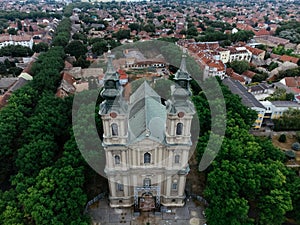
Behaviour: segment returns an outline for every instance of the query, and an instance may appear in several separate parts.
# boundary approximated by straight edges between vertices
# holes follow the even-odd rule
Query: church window
[[[123,191],[124,189],[124,185],[120,183],[117,183],[117,191]]]
[[[182,135],[183,125],[183,123],[178,123],[176,127],[176,135]]]
[[[177,190],[177,180],[174,180],[172,184],[172,188],[173,190]]]
[[[115,164],[120,164],[120,156],[119,155],[115,155],[114,160],[115,158]]]
[[[112,137],[113,136],[118,136],[118,125],[115,123],[111,124]]]
[[[175,163],[179,163],[180,157],[179,155],[175,155]]]
[[[143,183],[144,187],[150,187],[151,185],[151,180],[149,178],[145,178]]]
[[[147,153],[144,154],[144,163],[150,163],[151,161],[151,154],[147,152]]]

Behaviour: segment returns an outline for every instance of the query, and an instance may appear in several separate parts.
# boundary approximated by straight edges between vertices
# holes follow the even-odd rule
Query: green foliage
[[[227,88],[221,86],[226,103],[226,122],[227,126],[225,136],[219,152],[216,158],[212,164],[207,170],[207,182],[204,194],[209,203],[206,213],[207,223],[213,225],[233,224],[248,225],[260,224],[279,225],[284,221],[286,212],[292,210],[292,205],[291,196],[286,186],[286,179],[287,169],[282,162],[285,158],[283,153],[277,148],[275,148],[270,140],[266,138],[258,138],[249,134],[249,130],[257,114],[243,106],[239,98],[231,93]],[[210,113],[208,103],[203,94],[193,97],[200,121],[201,129],[201,133],[197,148],[198,159],[200,159],[207,147],[210,131]]]
[[[288,109],[287,111],[283,112],[283,116],[278,119],[273,119],[274,125],[274,129],[275,131],[294,130],[300,130],[300,110],[294,109]]]
[[[271,62],[269,66],[268,65],[268,70],[271,71],[279,66],[277,62]]]
[[[0,145],[0,175],[1,189],[7,190],[0,193],[0,224],[10,225],[41,224],[79,224],[88,225],[89,221],[82,213],[87,199],[84,189],[86,165],[77,147],[73,135],[69,133],[71,129],[71,114],[72,98],[59,99],[54,96],[60,79],[60,72],[64,66],[64,52],[62,47],[52,47],[47,53],[42,53],[32,67],[34,79],[26,85],[12,94],[7,106],[0,110],[0,130],[1,134]]]
[[[56,29],[56,34],[52,41],[52,46],[60,46],[64,47],[68,44],[70,37],[71,26],[71,22],[69,18],[64,18],[59,24]]]
[[[222,32],[218,31],[211,30],[207,29],[204,34],[205,35],[202,35],[195,39],[198,41],[203,41],[201,42],[210,41],[217,41],[228,40],[228,36]]]
[[[194,26],[192,26],[188,28],[187,31],[187,35],[193,36],[197,36],[198,34],[197,28]]]
[[[13,35],[17,35],[17,30],[14,28],[10,28],[7,30],[8,34]]]
[[[294,99],[294,94],[290,93],[287,93],[285,89],[281,88],[277,88],[274,92],[274,93],[270,95],[270,96],[266,98],[266,100],[273,101],[279,101],[277,100],[284,101],[286,100],[290,101]]]
[[[294,43],[299,43],[300,41],[300,31],[298,28],[300,24],[300,22],[299,22],[295,20],[291,20],[283,23],[277,28],[275,33],[280,37],[285,38],[289,40]]]
[[[285,134],[281,134],[278,139],[278,141],[283,143],[286,142],[286,138],[287,139]]]
[[[149,33],[154,33],[155,31],[155,25],[152,23],[147,23],[146,25],[142,27],[142,31],[143,30]]]
[[[290,180],[288,181],[289,189],[291,194],[293,206],[293,210],[287,215],[292,218],[294,218],[299,224],[300,222],[300,213],[299,215],[300,207],[299,203],[300,199],[300,178],[297,174],[292,171],[291,170],[290,176]]]
[[[60,19],[63,17],[59,14],[58,14],[51,12],[47,13],[40,11],[33,11],[33,9],[30,13],[13,10],[5,11],[4,10],[0,10],[0,18],[8,20],[13,21],[17,19],[21,20],[28,19],[32,19],[34,20],[38,18],[55,18]]]
[[[241,74],[246,71],[250,69],[249,63],[247,61],[243,60],[241,61],[235,61],[231,62],[228,66],[232,68],[236,73]]]
[[[238,33],[232,34],[230,38],[232,42],[238,42],[240,41],[245,42],[249,41],[252,37],[253,39],[254,33],[251,31],[239,30],[241,31],[236,32]]]
[[[4,56],[19,57],[26,57],[31,56],[34,52],[28,47],[23,46],[19,45],[7,45],[9,46],[2,47],[0,50],[0,56]]]
[[[266,80],[268,78],[268,74],[266,73],[261,73],[263,74],[259,73],[257,74],[255,74],[252,79],[252,82],[259,82],[259,83]]]
[[[114,36],[118,39],[116,40],[129,39],[130,37],[130,30],[128,30],[120,29],[119,31],[113,34],[113,36]]]
[[[291,77],[300,76],[300,67],[297,67],[297,68],[285,70],[286,71],[280,71],[278,75],[276,76],[276,80],[278,81],[284,78],[285,77]]]
[[[75,40],[79,40],[83,41],[84,44],[88,43],[87,42],[87,35],[86,34],[77,32],[78,33],[76,33],[71,37]]]
[[[293,51],[292,49],[285,49],[284,46],[280,46],[276,47],[272,49],[272,53],[280,55],[291,55]]]
[[[141,28],[141,27],[139,23],[131,23],[127,26],[129,27],[131,31],[135,30],[139,32]]]
[[[80,56],[84,56],[86,54],[87,50],[86,46],[80,41],[76,40],[75,41],[71,41],[65,48],[65,53],[69,54],[76,57],[77,60]]]
[[[33,49],[32,49],[33,51],[38,53],[42,52],[46,52],[47,51],[49,47],[47,43],[41,42],[37,44],[35,44],[33,45]]]

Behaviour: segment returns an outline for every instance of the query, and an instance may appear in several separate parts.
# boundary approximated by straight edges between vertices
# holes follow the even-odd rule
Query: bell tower
[[[195,113],[194,105],[189,99],[191,95],[190,86],[189,81],[190,83],[191,78],[186,68],[186,54],[184,53],[182,57],[181,65],[174,77],[175,83],[171,88],[171,99],[167,101],[167,110],[166,133],[166,142],[171,145],[176,144],[180,144],[191,145],[191,132],[190,134],[192,118]]]
[[[118,144],[119,145],[124,145],[127,143],[128,133],[128,129],[127,120],[128,122],[127,113],[127,105],[122,97],[122,88],[119,82],[119,76],[118,72],[114,69],[113,62],[112,63],[114,57],[109,50],[107,58],[108,58],[107,69],[104,78],[104,88],[101,93],[101,96],[106,100],[100,105],[100,109],[99,113],[102,119],[104,132],[103,137],[103,144],[106,145]]]

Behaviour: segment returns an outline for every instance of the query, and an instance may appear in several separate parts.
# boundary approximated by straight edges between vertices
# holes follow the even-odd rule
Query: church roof
[[[134,92],[130,99],[129,127],[130,142],[136,142],[141,140],[145,138],[149,138],[160,143],[164,141],[164,135],[166,119],[166,113],[165,106],[161,104],[160,96],[150,87],[146,81]]]

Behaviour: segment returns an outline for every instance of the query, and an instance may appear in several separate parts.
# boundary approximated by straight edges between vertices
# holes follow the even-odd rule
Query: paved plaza
[[[188,199],[184,207],[162,207],[162,212],[158,214],[153,212],[143,212],[138,216],[134,216],[133,208],[111,208],[109,207],[107,199],[103,199],[90,207],[88,211],[92,218],[92,224],[95,225],[159,225],[170,225],[174,224],[179,225],[205,225],[205,220],[202,213],[203,209],[202,207],[198,206],[190,199]]]

